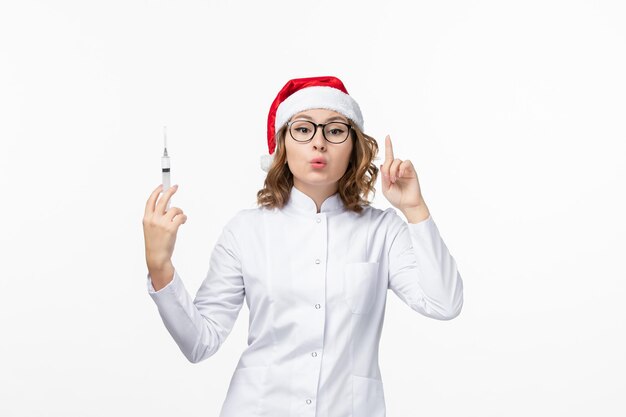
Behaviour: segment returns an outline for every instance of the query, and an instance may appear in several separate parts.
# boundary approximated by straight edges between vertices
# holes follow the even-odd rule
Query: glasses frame
[[[333,144],[340,144],[345,142],[350,136],[350,131],[354,128],[348,123],[337,121],[333,121],[324,124],[320,123],[316,123],[310,120],[302,119],[297,119],[287,123],[288,130],[290,135],[296,142],[301,143],[308,143],[314,138],[318,128],[321,127],[322,129],[322,134],[325,140]],[[296,122],[308,122],[314,126],[313,135],[312,133],[311,138],[305,141],[296,140],[291,131],[291,125]],[[347,127],[347,132],[346,136],[344,140],[340,142],[333,142],[328,139],[325,134],[325,126],[336,123],[342,124]]]

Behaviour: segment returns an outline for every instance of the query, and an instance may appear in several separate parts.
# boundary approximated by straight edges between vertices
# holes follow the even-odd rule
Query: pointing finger
[[[389,135],[387,135],[385,139],[385,162],[390,162],[394,160],[394,156],[393,151],[391,140]]]

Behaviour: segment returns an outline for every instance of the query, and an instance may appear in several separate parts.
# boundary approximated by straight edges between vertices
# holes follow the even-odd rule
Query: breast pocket
[[[346,263],[344,273],[344,294],[347,303],[350,307],[353,314],[365,314],[369,312],[376,299],[378,284],[379,262],[357,262],[355,263]]]

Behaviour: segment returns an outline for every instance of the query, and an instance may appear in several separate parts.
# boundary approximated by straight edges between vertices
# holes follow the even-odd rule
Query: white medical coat
[[[229,334],[245,299],[249,312],[248,346],[242,354],[231,379],[220,417],[385,417],[385,401],[378,361],[378,351],[388,289],[392,290],[403,302],[422,315],[441,320],[452,319],[460,313],[463,302],[463,284],[455,262],[441,237],[432,217],[415,224],[407,223],[391,208],[382,210],[368,206],[360,215],[345,209],[338,193],[326,198],[318,214],[314,199],[292,186],[289,202],[281,209],[254,208],[241,210],[225,225],[212,252],[208,272],[193,301],[176,270],[172,282],[155,292],[148,273],[148,292],[155,303],[165,326],[187,359],[195,364],[214,355]]]

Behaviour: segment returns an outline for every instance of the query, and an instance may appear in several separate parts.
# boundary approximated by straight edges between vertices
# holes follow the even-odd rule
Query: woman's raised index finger
[[[145,212],[146,214],[155,212],[154,211],[155,207],[158,196],[159,195],[163,185],[161,184],[156,188],[154,189],[146,203]]]
[[[391,140],[389,135],[387,135],[385,139],[385,161],[392,161],[394,160],[394,156],[393,151]]]

